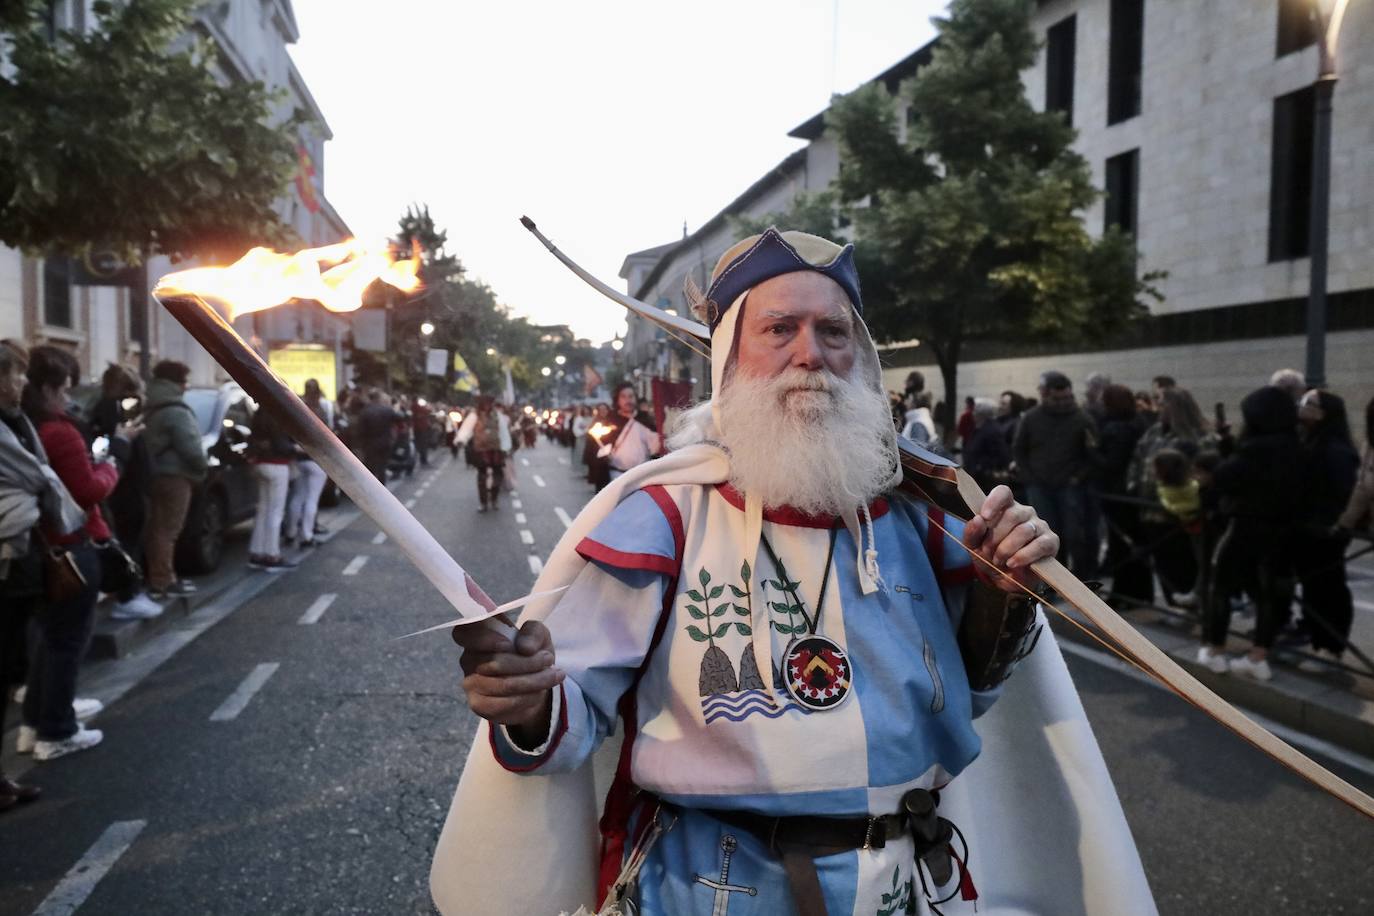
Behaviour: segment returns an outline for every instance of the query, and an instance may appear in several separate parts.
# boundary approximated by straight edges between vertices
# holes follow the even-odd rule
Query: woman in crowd
[[[250,546],[249,566],[277,573],[298,566],[297,561],[285,559],[281,553],[281,534],[293,463],[298,459],[301,452],[268,411],[260,409],[254,414],[247,456],[257,485],[257,504]]]
[[[1360,460],[1352,441],[1344,400],[1328,391],[1308,390],[1297,406],[1300,429],[1303,486],[1299,520],[1294,537],[1294,553],[1297,576],[1302,585],[1304,624],[1319,662],[1304,662],[1300,667],[1320,669],[1321,662],[1338,663],[1347,643],[1353,619],[1353,599],[1347,582],[1344,552],[1350,538],[1337,524],[1354,491]]]
[[[974,427],[963,452],[962,464],[986,492],[1001,483],[1009,482],[1012,453],[996,420],[997,405],[987,399],[976,399],[973,408]]]
[[[1159,415],[1156,420],[1143,434],[1136,448],[1129,475],[1129,491],[1132,496],[1155,503],[1159,502],[1153,457],[1162,449],[1172,449],[1192,460],[1203,450],[1217,450],[1218,443],[1194,398],[1187,390],[1177,387],[1166,387],[1161,390]],[[1144,508],[1141,512],[1142,531],[1166,602],[1183,607],[1196,607],[1198,600],[1195,589],[1200,573],[1190,540],[1169,513],[1161,508]]]
[[[1282,625],[1286,609],[1287,587],[1278,580],[1276,561],[1289,553],[1292,530],[1298,516],[1302,472],[1297,433],[1297,409],[1289,393],[1270,385],[1251,393],[1241,403],[1244,427],[1233,454],[1217,466],[1211,480],[1227,522],[1213,552],[1210,585],[1205,596],[1203,642],[1198,651],[1198,661],[1217,673],[1233,672],[1263,681],[1273,677],[1267,658]],[[1231,615],[1230,596],[1247,590],[1256,600],[1256,622],[1253,646],[1247,654],[1228,661],[1224,653]]]
[[[57,600],[45,600],[42,612],[36,615],[36,636],[31,649],[18,745],[20,753],[32,750],[36,760],[49,760],[99,745],[103,732],[83,726],[74,707],[78,670],[93,631],[95,607],[101,584],[101,567],[94,542],[107,540],[111,534],[101,514],[100,503],[114,490],[120,476],[117,466],[111,461],[93,462],[85,438],[67,413],[69,392],[78,375],[77,361],[67,350],[43,345],[31,350],[22,402],[51,466],[76,503],[87,513],[83,527],[66,534],[46,521],[41,534],[49,547],[64,554],[64,559],[81,575],[67,594]],[[120,425],[112,442],[112,452],[126,455],[131,428]]]
[[[1149,604],[1153,597],[1152,575],[1141,527],[1139,507],[1121,500],[1126,495],[1128,475],[1134,453],[1145,427],[1137,412],[1135,397],[1130,389],[1122,385],[1109,385],[1102,393],[1102,416],[1098,440],[1098,476],[1107,531],[1106,567],[1112,578],[1112,598],[1117,602],[1131,604]]]
[[[296,478],[290,483],[284,540],[288,547],[298,542],[302,548],[313,547],[317,531],[316,518],[327,475],[319,465],[304,452],[299,452],[295,464]],[[324,397],[317,379],[307,379],[302,400],[327,428],[333,429],[334,404]]]

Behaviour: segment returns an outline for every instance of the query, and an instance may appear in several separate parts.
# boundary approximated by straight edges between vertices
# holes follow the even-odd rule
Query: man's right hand
[[[517,633],[494,624],[463,625],[453,628],[452,639],[464,649],[460,663],[465,676],[463,683],[472,711],[493,723],[516,727],[522,746],[532,741],[536,747],[547,736],[552,699],[552,689],[562,683],[566,674],[555,666],[554,648],[550,631],[539,621],[527,621]]]

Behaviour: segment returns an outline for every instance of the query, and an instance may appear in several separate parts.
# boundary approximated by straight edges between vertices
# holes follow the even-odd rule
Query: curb
[[[1197,637],[1182,627],[1165,625],[1150,620],[1159,613],[1144,609],[1122,613],[1125,620],[1190,674],[1231,704],[1290,728],[1370,758],[1374,758],[1374,679],[1349,675],[1310,675],[1285,664],[1281,652],[1270,657],[1274,678],[1266,683],[1241,676],[1217,674],[1196,662]],[[1100,645],[1075,627],[1052,615],[1051,626],[1057,638],[1101,650]],[[1232,638],[1227,645],[1228,652],[1235,655],[1247,648],[1247,642]]]

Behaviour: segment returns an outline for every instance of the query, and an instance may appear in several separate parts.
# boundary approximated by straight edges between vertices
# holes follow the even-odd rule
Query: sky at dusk
[[[379,4],[317,0],[294,0],[301,38],[291,53],[334,133],[323,162],[326,194],[358,237],[389,237],[408,203],[426,203],[471,275],[487,282],[510,309],[539,323],[565,323],[598,343],[624,329],[624,310],[585,287],[520,226],[518,217],[527,213],[556,244],[603,280],[623,290],[617,274],[627,253],[676,240],[714,215],[801,143],[786,133],[825,107],[832,92],[846,92],[876,75],[934,37],[929,20],[946,6],[938,0],[721,0],[676,4],[648,0],[606,0],[592,3],[435,0]]]

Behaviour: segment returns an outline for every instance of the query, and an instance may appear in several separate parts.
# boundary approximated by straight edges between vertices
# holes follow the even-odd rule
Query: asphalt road
[[[48,791],[41,803],[0,816],[0,914],[83,914],[429,913],[428,863],[475,724],[457,689],[456,651],[444,632],[396,643],[392,638],[453,616],[440,597],[364,517],[150,672],[95,721],[107,734],[100,748],[34,767],[27,776]],[[1163,914],[1366,914],[1374,912],[1374,825],[1303,784],[1170,695],[1101,665],[1072,656],[1070,664],[1118,787]],[[565,462],[571,453],[543,442],[517,459],[519,504],[507,497],[498,513],[478,514],[472,474],[460,460],[401,484],[396,492],[495,598],[505,600],[527,592],[539,563],[565,529],[558,510],[573,516],[591,492]],[[1367,790],[1374,790],[1374,762],[1367,772],[1331,763],[1337,772]]]

